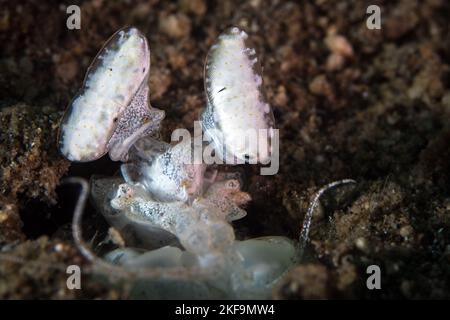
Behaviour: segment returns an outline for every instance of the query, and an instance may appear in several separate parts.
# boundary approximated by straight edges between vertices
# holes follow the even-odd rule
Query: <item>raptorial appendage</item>
[[[193,275],[182,286],[179,281],[175,287],[169,276],[158,279],[148,279],[137,283],[144,297],[155,297],[154,284],[173,295],[177,292],[185,297],[234,298],[267,298],[276,282],[296,262],[297,252],[295,243],[284,237],[268,237],[239,241],[236,237],[231,223],[246,216],[244,207],[251,199],[249,194],[241,190],[242,182],[236,175],[219,173],[216,168],[192,161],[194,143],[187,141],[171,144],[159,140],[155,137],[165,112],[151,107],[148,98],[148,75],[150,68],[150,53],[145,36],[133,27],[117,32],[105,45],[88,71],[82,90],[71,103],[61,125],[60,150],[71,161],[92,161],[109,152],[111,159],[124,162],[121,167],[122,178],[92,178],[91,189],[93,202],[113,228],[121,234],[123,246],[104,255],[104,260],[128,270],[138,271],[143,269],[164,268],[163,275],[175,268],[187,271],[198,270],[207,277],[201,279]],[[267,135],[263,144],[267,150],[261,150],[256,146],[244,147],[239,140],[239,130],[274,130],[273,112],[265,97],[261,72],[256,51],[247,44],[247,34],[237,28],[231,28],[219,37],[209,53],[205,69],[205,83],[207,103],[203,117],[203,131],[212,138],[212,146],[221,158],[243,159],[263,162],[271,152],[271,136]]]

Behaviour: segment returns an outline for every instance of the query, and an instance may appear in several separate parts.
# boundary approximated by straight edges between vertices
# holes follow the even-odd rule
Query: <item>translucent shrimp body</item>
[[[242,182],[238,175],[229,172],[221,173],[214,167],[192,162],[193,142],[186,140],[173,145],[159,140],[152,136],[158,129],[164,113],[151,107],[148,101],[147,79],[150,66],[147,39],[133,27],[119,31],[111,38],[99,54],[88,72],[81,91],[72,102],[61,126],[60,147],[62,153],[71,161],[92,161],[109,152],[111,159],[124,161],[121,167],[122,178],[93,178],[91,182],[91,196],[96,207],[122,238],[121,246],[108,252],[102,260],[121,268],[143,274],[143,270],[162,270],[159,277],[149,277],[136,283],[141,297],[156,298],[162,292],[166,292],[168,297],[201,298],[268,298],[274,285],[295,262],[298,252],[294,242],[284,237],[272,237],[238,240],[231,223],[246,216],[245,205],[252,199],[248,193],[241,190]],[[274,125],[272,110],[264,95],[261,72],[255,50],[247,44],[247,33],[232,27],[220,36],[208,55],[205,71],[205,88],[207,96],[207,106],[202,118],[204,132],[211,137],[215,152],[225,157],[263,161],[270,155],[270,134],[264,137],[267,150],[260,150],[260,145],[247,147],[240,142],[242,130],[272,130]],[[187,275],[182,283],[170,275]],[[89,258],[95,257],[95,253],[88,253]],[[81,239],[77,233],[75,239]]]

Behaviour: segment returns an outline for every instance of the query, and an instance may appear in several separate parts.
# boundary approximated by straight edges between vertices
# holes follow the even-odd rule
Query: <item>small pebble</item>
[[[288,98],[286,93],[286,89],[283,85],[279,85],[281,86],[278,86],[276,94],[274,98],[274,101],[275,105],[280,106],[286,106],[288,101]]]
[[[410,237],[411,236],[413,232],[413,228],[412,227],[408,225],[409,226],[405,226],[401,228],[399,232],[400,232],[400,235],[406,239]]]
[[[175,39],[184,37],[189,35],[191,31],[191,22],[189,18],[184,14],[180,13],[181,14],[174,14],[167,16],[160,16],[159,21],[159,27],[161,31],[170,37]]]
[[[367,251],[368,247],[368,245],[367,240],[363,237],[358,237],[355,242],[355,246],[360,250],[364,252]]]
[[[327,59],[326,66],[327,71],[336,71],[342,69],[343,66],[345,62],[345,58],[341,55],[336,53],[333,53],[329,55]]]
[[[326,37],[325,42],[325,43],[331,52],[337,54],[341,55],[345,57],[352,57],[354,53],[352,47],[350,43],[344,36],[340,35],[333,34]]]
[[[192,13],[198,16],[202,16],[206,13],[207,8],[206,4],[204,0],[181,0],[179,3],[181,8],[185,11],[191,13]]]
[[[313,94],[320,95],[327,95],[327,93],[331,91],[331,87],[325,75],[318,75],[311,81],[309,85],[309,89]]]

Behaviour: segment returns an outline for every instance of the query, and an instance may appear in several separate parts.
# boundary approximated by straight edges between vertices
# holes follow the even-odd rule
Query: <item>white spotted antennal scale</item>
[[[272,109],[265,96],[261,68],[256,51],[248,42],[248,34],[236,27],[232,27],[220,35],[215,43],[211,48],[205,64],[205,89],[207,97],[207,106],[201,118],[206,135],[211,138],[215,146],[215,150],[225,159],[238,159],[254,163],[258,162],[263,163],[271,156],[271,139],[273,135],[274,119]],[[241,137],[251,137],[251,133],[259,139],[258,143],[247,143]],[[261,141],[260,130],[267,132],[263,137],[267,141]]]
[[[150,52],[146,38],[138,29],[130,27],[119,30],[107,41],[94,60],[87,72],[82,87],[70,104],[61,124],[59,138],[59,144],[60,150],[65,157],[72,161],[86,162],[98,159],[108,152],[112,160],[125,160],[130,146],[140,137],[150,134],[158,129],[160,121],[164,118],[164,111],[151,107],[148,98],[148,78],[150,66]]]

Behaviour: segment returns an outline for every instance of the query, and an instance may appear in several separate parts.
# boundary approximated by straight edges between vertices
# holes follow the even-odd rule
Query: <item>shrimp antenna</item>
[[[350,179],[344,179],[342,180],[335,181],[326,185],[321,188],[315,193],[313,198],[309,205],[307,212],[305,216],[300,234],[299,239],[300,259],[303,256],[304,250],[309,239],[309,233],[313,214],[318,206],[319,205],[320,197],[328,190],[344,184],[353,184],[357,181]]]

